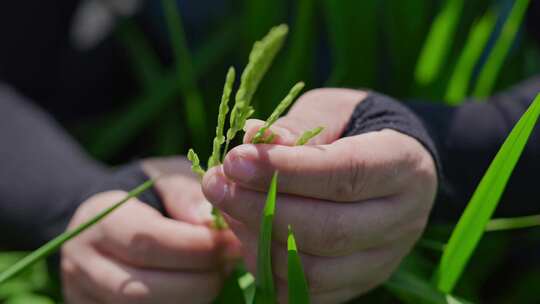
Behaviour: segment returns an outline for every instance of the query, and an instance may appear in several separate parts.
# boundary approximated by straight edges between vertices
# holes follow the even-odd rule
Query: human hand
[[[270,130],[276,134],[276,144],[270,145],[243,144],[228,152],[224,165],[208,171],[203,180],[203,191],[210,202],[223,211],[231,227],[242,243],[247,264],[251,271],[255,271],[258,232],[267,189],[274,171],[279,171],[277,211],[275,217],[272,250],[273,269],[280,302],[286,302],[287,258],[286,242],[288,223],[294,229],[313,303],[340,303],[351,299],[373,288],[386,280],[410,250],[423,231],[435,196],[437,181],[435,165],[431,155],[418,141],[404,134],[388,129],[344,138],[340,137],[356,105],[367,96],[365,92],[342,89],[319,89],[304,94],[284,118],[279,120]],[[323,125],[325,130],[311,141],[310,145],[293,147],[295,141],[304,131]],[[261,121],[249,121],[244,142],[248,143],[261,125]]]
[[[64,297],[67,303],[210,303],[218,294],[226,271],[238,254],[238,242],[230,230],[220,231],[210,228],[207,224],[211,219],[211,207],[205,200],[200,189],[200,182],[189,172],[189,165],[185,160],[177,158],[147,160],[143,164],[144,171],[152,178],[160,176],[156,183],[155,187],[168,213],[173,219],[162,216],[158,211],[136,199],[132,199],[101,222],[66,244],[62,249],[62,276]],[[123,191],[111,191],[94,195],[81,205],[72,219],[68,229],[74,228],[126,196]]]

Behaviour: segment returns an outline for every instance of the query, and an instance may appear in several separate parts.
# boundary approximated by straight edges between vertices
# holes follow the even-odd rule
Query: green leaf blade
[[[291,226],[289,224],[288,229],[288,238],[287,242],[288,258],[288,287],[289,303],[302,304],[310,304],[309,290],[308,285],[306,279],[304,275],[303,267],[299,256],[293,231]]]
[[[162,4],[174,54],[176,70],[175,70],[178,83],[180,87],[185,106],[186,118],[189,128],[191,138],[197,148],[203,148],[204,144],[203,140],[208,137],[208,132],[206,124],[206,117],[202,95],[197,86],[192,57],[186,42],[185,33],[178,7],[175,0],[162,0]]]
[[[489,96],[492,92],[501,69],[513,42],[527,10],[530,0],[516,0],[509,16],[504,24],[500,35],[487,59],[485,64],[480,72],[473,94],[476,98],[484,98]]]
[[[481,56],[494,29],[497,20],[496,15],[493,11],[489,10],[484,16],[482,16],[478,22],[474,24],[468,37],[464,48],[458,59],[448,85],[445,98],[448,104],[452,105],[456,105],[463,101],[467,94],[470,82],[474,72],[474,69]]]
[[[254,304],[275,304],[277,301],[273,278],[271,255],[272,229],[276,205],[278,172],[275,172],[270,185],[261,221],[261,226],[258,245],[257,262],[256,290],[254,300]]]
[[[528,109],[515,126],[501,147],[473,195],[451,236],[442,257],[435,276],[435,281],[439,290],[449,294],[453,289],[484,232],[487,224],[496,207],[514,168],[537,121],[540,111],[540,95],[538,95]]]
[[[454,35],[456,31],[460,15],[463,9],[464,4],[464,0],[447,0],[445,5],[441,11],[435,18],[432,25],[421,52],[415,72],[415,78],[417,83],[421,85],[427,85],[432,83],[439,75],[451,49],[451,44],[454,39]]]

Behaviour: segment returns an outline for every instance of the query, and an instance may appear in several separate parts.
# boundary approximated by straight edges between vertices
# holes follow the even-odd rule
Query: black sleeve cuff
[[[429,152],[433,158],[437,168],[438,176],[442,177],[442,169],[438,154],[434,143],[419,118],[410,110],[399,102],[385,95],[371,92],[362,102],[360,102],[356,107],[341,137],[352,136],[374,131],[379,131],[383,129],[392,129],[412,137],[419,141]]]
[[[103,180],[90,187],[88,191],[84,194],[79,202],[83,202],[91,196],[97,193],[114,190],[120,190],[128,192],[148,180],[149,178],[143,170],[140,162],[134,162],[120,167],[115,170],[107,177]],[[159,211],[160,213],[165,214],[165,209],[163,204],[154,188],[150,188],[138,196],[140,201],[149,205]]]

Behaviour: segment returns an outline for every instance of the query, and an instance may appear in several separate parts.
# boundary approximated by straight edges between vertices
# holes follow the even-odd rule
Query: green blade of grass
[[[448,104],[452,105],[456,105],[463,101],[467,94],[474,69],[485,49],[486,45],[495,26],[497,20],[496,15],[493,11],[489,10],[478,22],[474,24],[468,37],[465,46],[458,59],[448,85],[445,98]]]
[[[538,95],[531,105],[517,123],[501,147],[473,195],[458,223],[453,231],[442,257],[435,275],[435,281],[438,289],[443,292],[450,293],[459,279],[466,265],[483,234],[487,224],[495,209],[517,162],[534,127],[540,113],[540,95]]]
[[[521,24],[528,6],[530,0],[517,0],[514,5],[507,19],[504,24],[501,32],[479,75],[473,94],[476,98],[484,98],[489,96],[492,92],[498,76],[512,44],[514,41],[519,28]]]
[[[493,231],[499,231],[517,229],[529,228],[536,227],[540,226],[540,215],[529,215],[531,216],[526,216],[511,218],[502,218],[494,219],[490,220],[486,226],[486,231],[490,232]]]
[[[260,231],[258,244],[257,261],[256,289],[255,293],[254,302],[256,304],[275,304],[277,300],[273,279],[271,255],[272,229],[276,205],[277,184],[278,174],[279,173],[275,172],[271,181],[261,221]]]
[[[464,0],[447,0],[445,5],[435,18],[422,49],[415,71],[415,81],[422,86],[432,83],[439,75],[451,49],[451,45],[458,25],[460,15],[463,9],[464,4]]]
[[[131,199],[139,195],[153,186],[155,181],[153,180],[149,180],[129,192],[124,199],[121,200],[104,210],[91,219],[73,229],[63,233],[34,251],[1,273],[0,274],[0,285],[27,269],[36,263],[46,258],[50,255],[58,251],[63,244],[99,222],[112,212]]]
[[[126,49],[140,83],[147,90],[157,82],[163,72],[158,56],[151,46],[141,30],[133,20],[129,18],[125,18],[120,24],[116,32],[116,34],[121,41]]]
[[[470,303],[466,301],[447,294],[443,294],[421,278],[403,269],[398,269],[387,282],[384,283],[384,287],[391,291],[395,295],[404,303],[415,303],[447,304]]]
[[[305,131],[298,139],[295,144],[297,146],[305,145],[306,144],[313,138],[320,134],[324,129],[324,127],[320,126],[311,130]]]
[[[246,120],[255,112],[251,106],[252,99],[262,79],[266,73],[275,57],[281,48],[288,32],[288,25],[282,24],[271,29],[267,35],[261,40],[255,43],[249,57],[248,63],[242,74],[240,86],[235,97],[235,105],[231,111],[230,120],[230,126],[227,135],[224,153],[226,155],[230,143],[239,131],[243,129]]]
[[[316,0],[300,0],[295,2],[295,11],[293,18],[294,22],[291,27],[291,31],[289,35],[288,45],[283,55],[277,64],[273,65],[267,77],[268,81],[271,85],[262,86],[260,94],[257,95],[256,104],[259,115],[264,116],[269,115],[276,105],[276,101],[280,99],[282,94],[296,83],[298,79],[308,80],[312,80],[314,75],[313,71],[315,52],[311,51],[316,48],[315,44],[316,40],[317,27],[316,20]]]
[[[195,147],[200,148],[204,148],[204,140],[208,134],[206,124],[206,117],[202,95],[197,88],[195,75],[192,58],[187,45],[180,15],[175,0],[162,0],[162,4],[164,11],[168,29],[169,30],[175,59],[176,71],[184,102],[185,108],[185,118],[188,124],[191,139]]]
[[[220,293],[217,298],[213,302],[213,304],[221,304],[232,303],[245,304],[246,302],[244,292],[240,285],[239,279],[240,281],[245,272],[241,271],[238,267],[233,270],[232,274],[228,277],[223,286]]]
[[[295,85],[291,89],[285,98],[281,101],[268,118],[264,124],[258,131],[252,139],[252,143],[256,144],[259,143],[267,142],[264,137],[266,132],[279,118],[292,103],[298,95],[304,86],[304,82],[300,82]]]
[[[379,73],[377,65],[381,49],[378,43],[365,43],[368,41],[373,42],[378,40],[379,36],[378,20],[379,14],[378,8],[382,2],[377,0],[338,0],[319,1],[323,7],[323,11],[329,38],[333,67],[326,84],[330,86],[373,87],[377,85],[377,77]]]
[[[309,304],[310,302],[308,285],[306,279],[304,275],[303,267],[299,256],[293,231],[290,224],[288,227],[288,238],[287,242],[288,258],[287,262],[288,272],[288,295],[289,303],[302,304]]]

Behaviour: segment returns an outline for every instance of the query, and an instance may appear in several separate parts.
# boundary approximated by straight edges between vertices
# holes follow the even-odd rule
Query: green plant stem
[[[512,218],[505,218],[493,219],[488,223],[486,227],[486,231],[492,232],[493,231],[499,231],[517,229],[537,227],[540,226],[540,215],[531,215],[529,216],[518,217]]]
[[[0,286],[7,281],[33,265],[59,250],[62,245],[68,241],[99,222],[112,212],[129,200],[139,195],[154,185],[155,181],[152,179],[147,181],[129,192],[124,199],[121,200],[101,212],[91,219],[80,225],[74,229],[65,232],[45,244],[19,261],[0,274]]]
[[[206,117],[202,95],[198,89],[196,84],[196,80],[192,58],[186,43],[185,35],[180,14],[177,6],[174,0],[162,0],[162,2],[174,52],[176,69],[177,76],[183,97],[185,106],[185,117],[189,127],[191,140],[196,148],[204,148],[204,139],[207,138],[208,132],[206,124]]]

